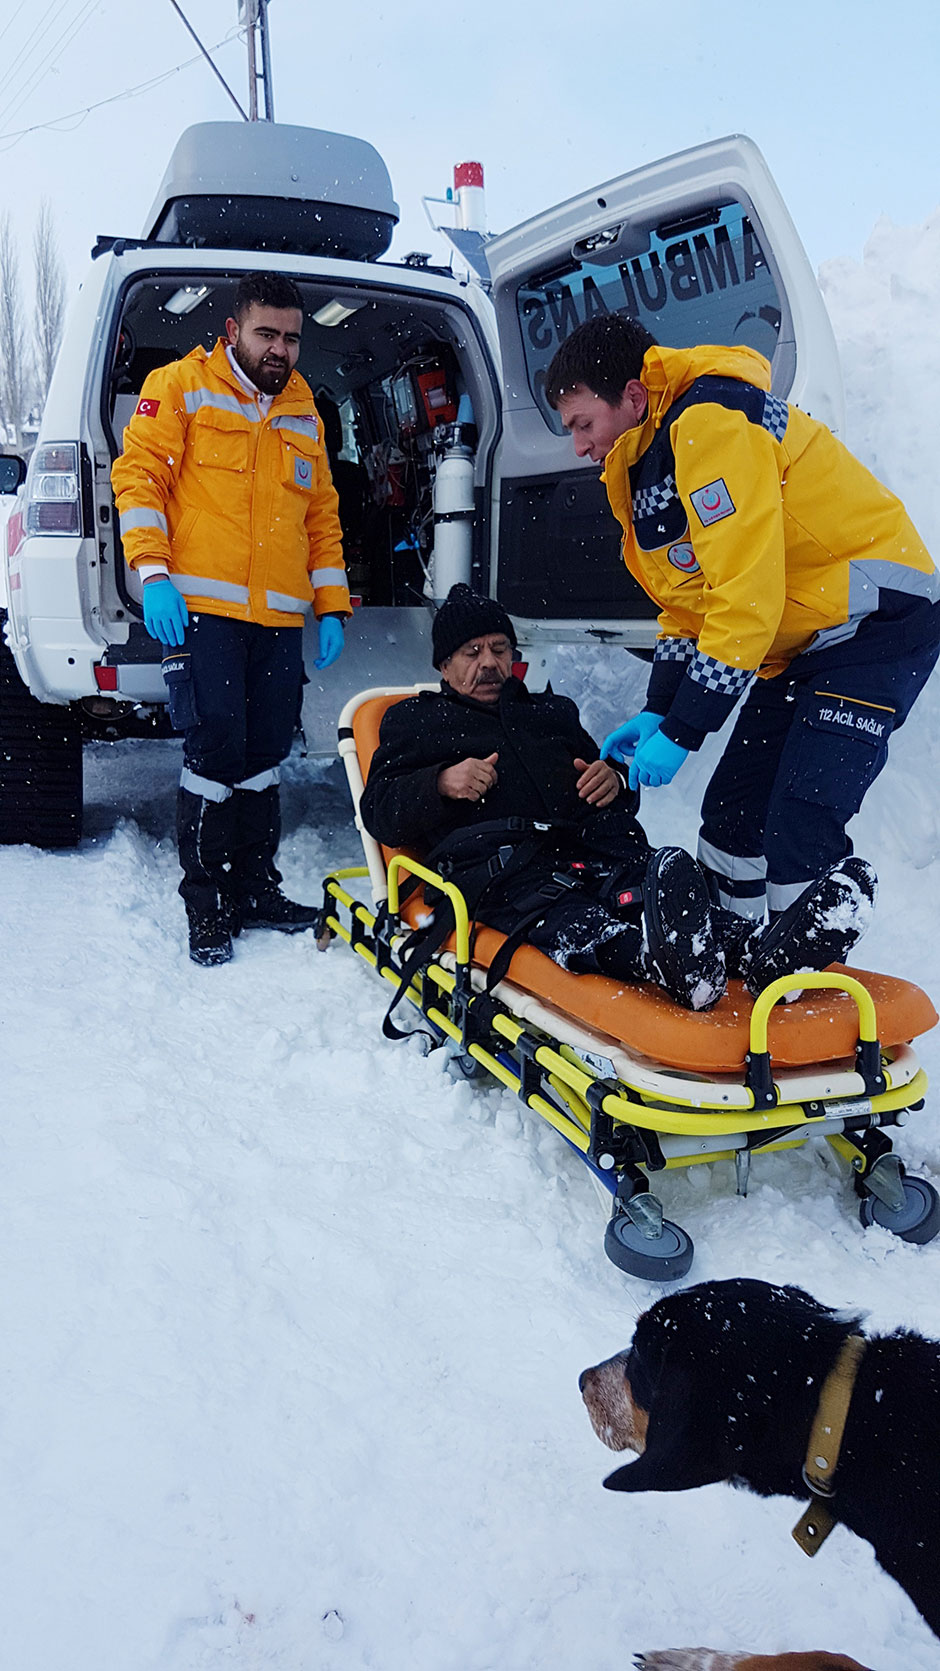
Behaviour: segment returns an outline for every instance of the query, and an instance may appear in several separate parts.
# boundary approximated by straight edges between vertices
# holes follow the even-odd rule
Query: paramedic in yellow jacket
[[[232,956],[232,938],[242,927],[261,926],[294,932],[314,925],[318,912],[284,897],[274,860],[280,836],[279,765],[289,752],[301,702],[303,617],[311,605],[319,621],[319,669],[338,658],[350,607],[335,494],[311,390],[296,370],[303,319],[301,295],[284,275],[255,273],[240,280],[224,339],[208,355],[203,347],[147,376],[112,474],[126,559],[142,578],[145,626],[163,645],[171,721],[184,735],[184,761],[178,800],[178,839],[192,960],[204,965],[225,962]]]
[[[890,735],[904,720],[937,660],[940,643],[940,575],[901,503],[820,423],[770,392],[770,365],[747,347],[664,348],[634,319],[609,314],[584,323],[561,345],[547,373],[546,394],[573,439],[577,455],[602,462],[609,502],[623,529],[623,557],[630,572],[660,607],[658,638],[645,708],[606,738],[602,755],[631,756],[630,784],[665,785],[750,691],[703,801],[699,854],[718,901],[746,917],[785,910],[811,881],[853,849],[844,828],[886,760]]]

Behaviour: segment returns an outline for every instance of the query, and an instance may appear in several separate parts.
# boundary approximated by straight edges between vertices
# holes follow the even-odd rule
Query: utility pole
[[[265,100],[265,119],[273,122],[275,118],[274,111],[273,84],[270,54],[267,15],[267,11],[270,0],[259,0],[259,26],[262,66]]]
[[[238,22],[245,26],[248,54],[249,102],[249,120],[254,121],[261,119],[274,121],[274,102],[268,31],[267,11],[269,0],[238,0]],[[264,96],[264,117],[259,117],[258,98],[258,84],[260,80]]]

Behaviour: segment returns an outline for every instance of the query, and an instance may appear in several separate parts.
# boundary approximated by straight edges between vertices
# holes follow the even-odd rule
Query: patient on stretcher
[[[651,848],[636,815],[639,799],[619,767],[602,760],[572,701],[549,691],[534,694],[511,672],[517,636],[510,618],[497,602],[460,585],[453,587],[433,622],[433,657],[442,679],[439,692],[422,692],[387,709],[361,803],[362,822],[373,837],[388,846],[420,849],[431,865],[459,885],[476,920],[509,935],[510,947],[526,941],[568,970],[655,983],[686,1009],[708,1010],[721,999],[729,975],[741,977],[754,995],[782,974],[821,969],[844,959],[867,927],[875,901],[876,877],[866,860],[843,858],[770,924],[735,915],[712,902],[703,874],[689,854],[677,847]]]

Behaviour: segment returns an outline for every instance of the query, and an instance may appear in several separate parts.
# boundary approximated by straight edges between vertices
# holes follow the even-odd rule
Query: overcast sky
[[[403,219],[392,253],[435,248],[419,199],[444,195],[455,161],[478,158],[485,166],[490,230],[501,230],[596,183],[706,139],[737,131],[749,134],[765,153],[814,265],[831,256],[858,256],[879,213],[899,223],[921,223],[940,203],[940,4],[931,0],[790,0],[786,6],[751,0],[595,0],[577,5],[491,0],[433,7],[423,0],[357,0],[335,6],[309,0],[272,0],[269,11],[277,119],[356,134],[376,144],[389,166]],[[78,282],[96,232],[139,234],[176,137],[191,122],[238,117],[208,66],[200,60],[150,89],[74,116],[198,55],[168,0],[0,0],[0,210],[9,208],[21,236],[25,278],[36,207],[44,195],[52,200],[70,281]],[[180,0],[204,43],[213,47],[237,28],[237,0]],[[215,58],[243,104],[247,104],[245,46],[233,38]]]

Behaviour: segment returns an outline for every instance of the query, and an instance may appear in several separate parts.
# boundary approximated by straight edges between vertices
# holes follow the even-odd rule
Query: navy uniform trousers
[[[303,675],[302,630],[293,627],[277,628],[204,614],[190,616],[182,652],[169,651],[164,658],[171,722],[184,741],[177,819],[180,860],[184,872],[180,892],[187,904],[201,911],[215,910],[221,897],[237,900],[282,880],[273,860],[280,840],[279,766],[289,753],[298,719]]]
[[[703,799],[698,855],[718,902],[741,915],[761,919],[766,905],[773,914],[787,908],[808,884],[853,850],[845,827],[886,762],[890,737],[903,723],[937,661],[940,647],[934,642],[891,660],[877,660],[873,635],[858,634],[858,661],[849,660],[843,644],[839,664],[826,666],[825,654],[798,656],[781,675],[754,683]]]
[[[190,653],[188,707],[183,712],[170,685],[171,723],[184,734],[184,787],[216,799],[220,790],[247,787],[260,776],[276,783],[276,769],[289,753],[296,724],[302,675],[302,630],[292,627],[276,628],[205,614],[191,616],[183,649]]]

